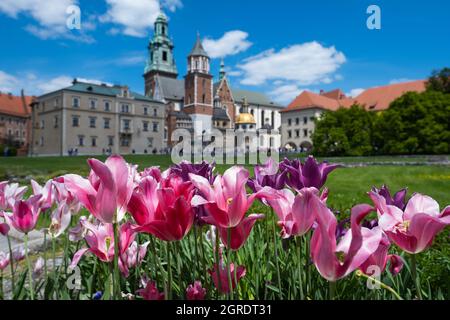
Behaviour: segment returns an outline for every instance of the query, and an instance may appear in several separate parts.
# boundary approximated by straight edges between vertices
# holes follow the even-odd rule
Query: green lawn
[[[410,192],[420,192],[431,196],[437,200],[442,206],[450,204],[450,165],[416,165],[398,166],[390,164],[401,161],[408,162],[423,162],[429,160],[426,156],[417,156],[408,158],[400,157],[333,158],[325,160],[348,164],[374,162],[380,164],[363,167],[344,167],[333,172],[329,177],[327,185],[331,190],[329,200],[331,206],[341,209],[347,208],[354,204],[368,200],[366,193],[373,186],[380,186],[385,183],[394,191],[407,186]],[[0,180],[15,177],[24,182],[31,177],[37,180],[42,181],[66,173],[78,173],[84,175],[88,173],[88,167],[86,163],[87,157],[66,157],[24,158],[0,158]],[[127,161],[139,165],[140,169],[152,166],[160,166],[163,170],[172,164],[170,156],[142,156],[134,155],[125,157]],[[223,172],[228,166],[218,165],[218,171]],[[384,161],[388,165],[381,165]],[[253,167],[247,166],[251,171]]]

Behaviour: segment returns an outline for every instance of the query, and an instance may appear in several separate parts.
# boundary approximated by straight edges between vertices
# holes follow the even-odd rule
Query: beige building
[[[111,86],[80,82],[75,79],[72,86],[40,96],[32,105],[32,119],[33,125],[31,155],[38,156],[92,155],[111,154],[155,154],[164,152],[166,148],[164,141],[164,127],[165,107],[162,103],[145,96],[132,92],[125,86]]]

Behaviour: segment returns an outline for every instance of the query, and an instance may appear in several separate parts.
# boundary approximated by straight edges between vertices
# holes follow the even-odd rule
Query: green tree
[[[427,90],[434,91],[439,91],[445,93],[450,93],[450,68],[447,68],[447,67],[440,70],[435,70],[432,74],[427,83]]]

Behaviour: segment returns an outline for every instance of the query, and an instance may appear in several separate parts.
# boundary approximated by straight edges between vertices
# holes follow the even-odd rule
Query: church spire
[[[166,15],[162,11],[157,18],[154,25],[154,32],[152,40],[151,40],[148,48],[149,54],[145,69],[145,73],[160,73],[168,75],[168,76],[177,77],[178,73],[173,53],[174,46],[172,41],[169,36],[168,20]]]
[[[210,74],[210,59],[202,44],[199,32],[197,34],[197,38],[193,48],[192,48],[191,52],[188,57],[188,73],[195,73]]]
[[[222,57],[220,68],[219,77],[219,81],[221,81],[226,76],[225,65],[223,58]]]

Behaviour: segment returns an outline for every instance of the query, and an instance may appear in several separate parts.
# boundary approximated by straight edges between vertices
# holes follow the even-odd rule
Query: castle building
[[[144,74],[146,95],[165,104],[166,108],[165,133],[165,142],[169,148],[179,141],[172,141],[172,133],[177,129],[185,129],[195,134],[194,129],[201,125],[202,133],[206,133],[214,129],[224,132],[228,129],[243,129],[238,116],[243,112],[244,100],[246,109],[254,121],[246,126],[249,130],[253,129],[259,137],[259,148],[279,148],[281,144],[279,133],[281,122],[280,110],[284,107],[273,102],[263,93],[232,88],[226,74],[224,62],[222,60],[218,80],[214,81],[210,65],[210,58],[204,48],[198,35],[193,47],[187,58],[187,72],[183,79],[179,78],[176,64],[173,56],[174,44],[170,37],[168,21],[165,15],[161,14],[155,21],[154,34],[148,47],[149,52]]]
[[[32,104],[33,142],[31,146],[30,154],[34,156],[100,155],[105,154],[156,154],[165,152],[164,135],[165,104],[131,91],[127,86],[99,84],[80,82],[75,79],[71,86],[52,92],[47,93],[37,98]]]

